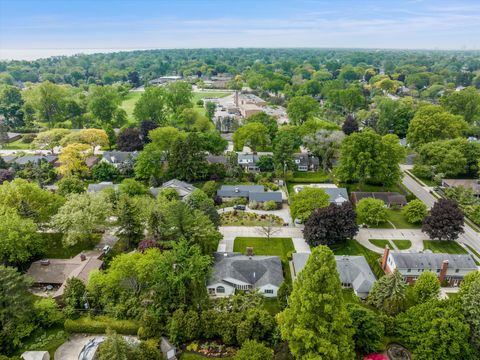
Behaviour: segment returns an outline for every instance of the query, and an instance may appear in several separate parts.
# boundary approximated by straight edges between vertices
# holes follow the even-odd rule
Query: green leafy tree
[[[47,328],[59,323],[63,318],[63,316],[59,309],[59,307],[55,300],[51,298],[42,298],[35,301],[34,303],[35,319],[39,326],[46,327]]]
[[[192,209],[200,210],[206,215],[208,216],[212,223],[216,226],[220,226],[220,217],[215,206],[213,199],[209,197],[204,191],[198,189],[193,191],[187,199],[186,202]]]
[[[131,198],[127,195],[122,195],[117,205],[116,211],[118,220],[119,227],[117,233],[120,239],[124,240],[129,249],[132,245],[136,246],[143,237],[144,233],[144,227],[141,221],[140,214],[140,209],[137,208]]]
[[[476,358],[472,348],[469,343],[470,333],[470,329],[463,316],[450,302],[430,301],[429,302],[412,307],[396,318],[396,332],[405,344],[412,352],[415,359],[424,360],[436,359],[441,360],[456,360],[472,359]]]
[[[265,345],[254,340],[246,340],[243,344],[240,350],[236,354],[234,358],[236,360],[273,360],[273,350],[265,346]]]
[[[246,118],[246,123],[260,123],[264,125],[268,130],[269,136],[272,141],[275,137],[278,130],[278,126],[276,118],[273,116],[269,115],[262,111],[262,112],[257,113],[250,116]]]
[[[73,277],[71,277],[66,280],[64,293],[63,294],[63,301],[65,305],[64,311],[68,317],[76,317],[79,311],[84,309],[84,297],[86,293],[86,288],[84,283],[80,279]]]
[[[430,271],[422,273],[415,282],[413,286],[413,291],[415,298],[418,303],[423,303],[428,301],[432,299],[437,299],[439,295],[440,291],[440,282],[436,274]]]
[[[207,172],[207,167],[206,154],[203,149],[201,139],[194,133],[189,133],[186,138],[178,138],[172,146],[168,159],[168,171],[171,176],[172,177],[190,182],[192,181],[205,179]]]
[[[413,100],[411,97],[402,98],[397,101],[386,97],[379,97],[375,99],[376,106],[378,113],[378,119],[375,127],[378,132],[383,135],[393,133],[402,138],[406,136],[407,130],[410,122],[414,116],[415,110]]]
[[[88,98],[88,107],[93,116],[99,120],[103,123],[107,123],[111,122],[121,102],[120,96],[117,90],[112,86],[101,86],[93,85],[90,90],[90,94]]]
[[[366,183],[380,183],[388,186],[397,183],[401,178],[402,174],[398,163],[403,160],[405,156],[405,151],[396,136],[391,134],[382,137],[371,130],[367,130],[360,133],[354,133],[348,136],[342,143],[340,151],[340,163],[337,169],[337,174],[342,181],[351,182],[358,182],[362,185]]]
[[[299,125],[303,123],[309,119],[315,117],[320,111],[320,105],[315,99],[310,96],[301,96],[292,98],[288,103],[287,111],[288,116],[291,122],[295,125]]]
[[[177,309],[172,315],[167,326],[168,328],[169,339],[176,345],[180,345],[188,341],[194,340],[198,338],[200,327],[200,320],[199,316],[197,312],[193,310],[189,310],[185,312],[183,309]]]
[[[274,143],[273,154],[273,163],[277,172],[281,173],[285,173],[287,171],[291,171],[295,170],[294,154],[297,149],[293,140],[289,137],[281,137]]]
[[[193,95],[192,88],[190,84],[184,81],[177,81],[171,83],[166,86],[167,92],[167,103],[170,111],[175,114],[178,115],[184,108],[188,108],[192,107],[192,101]]]
[[[37,120],[47,122],[49,127],[53,127],[55,123],[63,121],[63,118],[65,110],[65,100],[70,92],[69,87],[54,84],[48,81],[45,81],[27,90],[24,95],[26,106],[31,107],[35,114]]]
[[[4,265],[17,265],[24,264],[29,260],[36,255],[41,254],[44,246],[43,242],[37,233],[37,227],[33,220],[20,217],[15,209],[3,206],[0,206],[0,248],[1,260]]]
[[[206,110],[207,116],[210,120],[212,120],[215,114],[216,106],[216,104],[212,102],[208,101],[205,106]]]
[[[213,199],[216,195],[216,193],[219,187],[219,185],[217,182],[213,181],[206,181],[202,187],[202,191],[209,197]]]
[[[480,118],[480,95],[477,90],[473,87],[468,87],[460,91],[456,91],[446,95],[440,98],[440,103],[445,109],[453,114],[463,116],[466,122],[471,123],[476,119]]]
[[[145,146],[143,151],[139,155],[136,160],[134,168],[136,178],[145,180],[156,179],[160,179],[164,173],[165,170],[164,165],[166,159],[164,152],[160,149],[154,144],[150,143]]]
[[[277,316],[282,339],[288,342],[291,353],[297,359],[327,358],[332,359],[354,359],[353,331],[348,313],[343,302],[340,280],[337,272],[335,259],[331,250],[323,245],[313,249],[312,253],[300,275],[296,280],[286,309]]]
[[[120,360],[127,360],[131,359],[132,351],[131,347],[123,337],[124,336],[119,335],[112,331],[108,330],[107,335],[104,341],[99,345],[98,350],[98,360],[109,360],[113,359]]]
[[[256,161],[256,165],[260,170],[262,172],[270,172],[274,170],[274,164],[273,160],[271,156],[263,155],[261,156],[259,156],[257,163]]]
[[[147,87],[144,92],[136,103],[133,114],[138,122],[147,120],[152,121],[159,125],[166,125],[168,117],[167,100],[167,93],[164,87],[154,87]]]
[[[466,322],[470,325],[471,341],[472,346],[478,351],[480,351],[480,279],[480,272],[472,273],[468,276],[467,282],[463,281],[460,290],[460,296],[461,310],[465,318]]]
[[[326,207],[329,205],[329,197],[323,189],[309,188],[304,188],[299,193],[295,194],[291,197],[290,204],[290,209],[292,218],[301,220],[302,221],[306,221],[314,210]]]
[[[124,179],[119,186],[119,192],[130,197],[144,195],[148,194],[148,190],[142,183],[137,181],[133,179]]]
[[[31,281],[21,274],[14,268],[0,265],[0,336],[0,351],[2,354],[11,355],[15,349],[21,345],[21,340],[30,334],[34,329],[34,325],[31,321],[34,319],[33,298],[29,292]]]
[[[253,152],[256,153],[258,147],[265,147],[270,141],[268,130],[262,123],[253,122],[243,126],[236,130],[233,136],[233,140],[236,151],[242,151],[243,147],[246,146],[250,147]]]
[[[326,171],[333,167],[334,160],[338,158],[339,150],[341,144],[344,138],[344,134],[340,131],[334,130],[336,131],[321,129],[315,133],[304,137],[303,142],[310,152],[318,158],[323,169]]]
[[[66,129],[53,129],[42,132],[40,132],[35,138],[31,145],[32,149],[45,149],[50,151],[54,154],[54,148],[59,146],[62,139],[70,133],[70,131]]]
[[[419,107],[409,125],[407,135],[407,140],[410,145],[415,148],[418,148],[422,145],[437,140],[452,139],[457,137],[461,137],[468,127],[468,126],[461,116],[451,114],[443,109],[442,107],[433,105],[426,105]]]
[[[15,86],[6,85],[2,85],[0,88],[0,112],[4,117],[7,124],[13,128],[21,127],[25,125],[23,112],[22,107],[24,103],[21,92],[19,88]]]
[[[107,181],[113,181],[117,179],[120,175],[118,169],[113,165],[109,163],[105,162],[102,161],[92,167],[91,171],[92,179],[98,182]]]
[[[371,290],[368,299],[369,304],[389,315],[396,315],[404,309],[406,297],[406,284],[401,273],[396,270],[392,273],[386,275],[376,281]]]
[[[107,195],[104,193],[84,193],[82,194],[71,194],[67,199],[66,203],[59,209],[57,214],[52,217],[51,225],[64,234],[63,241],[66,245],[73,245],[82,241],[91,241],[93,233],[98,232],[106,222],[112,211],[112,207]]]
[[[85,182],[79,178],[74,176],[67,176],[58,181],[57,186],[58,184],[58,189],[57,193],[61,196],[65,197],[70,194],[73,193],[81,193],[85,191],[87,186]]]
[[[412,224],[418,224],[422,222],[425,217],[428,213],[428,209],[426,205],[419,199],[415,199],[411,201],[403,208],[402,213],[407,221]]]
[[[377,225],[386,222],[388,219],[388,214],[383,201],[378,199],[370,198],[363,198],[357,203],[356,210],[358,218],[361,223],[365,223],[371,225]]]
[[[352,303],[347,303],[346,308],[352,321],[355,332],[353,337],[356,351],[361,354],[368,354],[374,352],[381,351],[383,348],[382,340],[385,332],[384,325],[380,318],[375,312],[360,305]]]

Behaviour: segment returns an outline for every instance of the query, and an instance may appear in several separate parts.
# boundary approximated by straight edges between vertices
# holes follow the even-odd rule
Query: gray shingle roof
[[[102,182],[94,184],[89,184],[87,188],[87,192],[99,192],[105,189],[112,188],[116,190],[118,187],[118,185],[111,182]]]
[[[59,158],[55,155],[26,155],[17,158],[12,161],[16,163],[16,164],[21,165],[25,165],[30,162],[33,163],[37,163],[43,160],[48,161],[46,162],[52,163],[54,162]]]
[[[103,153],[103,159],[108,162],[113,164],[114,163],[122,163],[130,159],[135,160],[138,156],[139,153],[136,151],[132,152],[120,151],[107,151]]]
[[[348,193],[346,188],[322,188],[329,197],[329,201],[332,203],[341,203],[347,201],[349,201]]]
[[[392,256],[398,269],[440,269],[444,260],[448,260],[448,265],[449,269],[466,269],[477,270],[477,267],[471,255],[465,254],[428,253],[400,253],[391,251]]]
[[[214,163],[223,164],[227,164],[228,162],[228,157],[224,155],[207,155],[207,162],[212,164]]]
[[[223,185],[217,192],[218,197],[248,197],[250,192],[260,192],[264,191],[264,187],[261,185]]]
[[[278,191],[265,192],[263,191],[261,192],[249,192],[249,201],[263,202],[268,201],[274,201],[277,203],[281,203],[282,201],[282,193]]]
[[[260,287],[269,284],[276,286],[280,286],[284,279],[281,261],[278,256],[245,256],[239,253],[215,253],[214,256],[215,261],[213,273],[209,282],[211,284],[222,282],[230,282],[234,280],[251,285],[253,287]]]
[[[157,197],[159,192],[165,189],[171,188],[176,190],[181,200],[188,196],[194,191],[198,189],[197,188],[190,184],[176,179],[173,179],[163,183],[161,187],[154,188],[150,188],[150,190],[151,194],[155,197]]]

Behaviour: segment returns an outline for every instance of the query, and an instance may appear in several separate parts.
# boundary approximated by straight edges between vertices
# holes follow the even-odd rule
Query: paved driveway
[[[423,250],[423,240],[428,239],[428,236],[419,229],[365,229],[361,228],[355,239],[365,247],[377,253],[382,253],[384,250],[370,243],[369,239],[403,240],[411,240],[412,245],[409,249],[399,251],[402,252],[418,252]]]

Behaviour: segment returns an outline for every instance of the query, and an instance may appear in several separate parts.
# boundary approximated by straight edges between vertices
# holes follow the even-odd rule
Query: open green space
[[[125,97],[121,105],[121,108],[125,110],[130,120],[133,120],[133,113],[136,102],[137,102],[143,93],[144,92],[129,92]]]
[[[380,266],[379,260],[380,258],[380,254],[370,250],[361,245],[358,241],[354,240],[348,240],[344,243],[338,245],[330,246],[335,255],[363,255],[365,258],[376,277],[379,278],[385,275]]]
[[[28,351],[48,351],[52,360],[54,358],[54,354],[58,347],[64,343],[68,338],[68,333],[63,329],[63,325],[59,325],[46,329],[38,329],[32,332],[30,336],[22,341],[22,346],[16,353],[19,357],[23,352]]]
[[[387,244],[391,249],[392,247],[389,241],[384,239],[369,239],[370,240],[368,241],[377,247],[384,249]]]
[[[411,246],[411,242],[410,240],[396,239],[397,240],[392,240],[392,241],[396,246],[399,250],[405,250],[410,248]]]
[[[91,250],[98,244],[101,239],[101,234],[94,234],[92,242],[80,242],[72,246],[65,246],[62,242],[62,234],[58,233],[42,233],[38,236],[40,236],[46,240],[45,245],[43,257],[48,258],[58,258],[62,259],[71,258],[77,255],[81,252],[85,250]]]
[[[231,94],[231,92],[223,92],[217,91],[219,92],[213,91],[207,91],[203,92],[193,92],[193,101],[195,104],[198,100],[208,98],[222,98],[227,96]]]
[[[394,228],[399,229],[416,229],[421,228],[421,224],[414,224],[408,223],[403,214],[401,209],[392,209],[388,208],[390,209],[386,209],[388,218],[387,222],[380,223],[377,225],[369,225],[370,228],[386,228],[390,229]]]
[[[331,180],[331,175],[323,171],[317,171],[313,172],[295,172],[287,179],[289,182],[296,183],[323,183],[327,182]]]
[[[439,253],[460,254],[467,254],[468,252],[462,247],[454,241],[427,240],[423,241],[425,251],[426,249],[430,250],[434,253]]]
[[[22,142],[22,138],[17,140],[10,143],[3,144],[1,147],[1,149],[8,150],[26,150],[30,149],[30,145],[31,144]]]
[[[375,192],[396,192],[403,193],[398,185],[398,184],[393,185],[388,187],[380,185],[364,184],[363,185],[358,183],[340,183],[339,182],[338,187],[342,187],[347,188],[348,192],[351,193],[352,191]]]

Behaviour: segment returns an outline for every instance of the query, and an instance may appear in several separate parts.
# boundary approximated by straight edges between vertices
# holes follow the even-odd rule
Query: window
[[[223,286],[219,286],[216,288],[216,292],[219,293],[225,293],[225,288]]]
[[[275,292],[271,289],[266,289],[265,288],[264,293],[268,294],[272,294]]]
[[[441,272],[440,271],[440,269],[437,269],[437,273]]]
[[[458,273],[459,271],[459,269],[457,269],[456,268],[455,273]]]
[[[215,293],[215,288],[208,288],[208,291],[209,295],[214,295]]]
[[[411,271],[411,269],[407,269],[407,272],[410,273]]]

